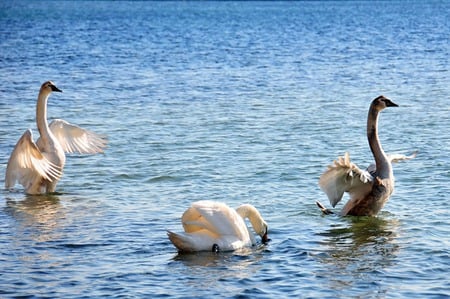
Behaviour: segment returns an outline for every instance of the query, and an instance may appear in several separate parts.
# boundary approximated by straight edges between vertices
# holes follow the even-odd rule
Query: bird
[[[192,203],[190,207],[183,213],[181,221],[185,232],[177,233],[166,231],[170,240],[179,252],[191,252],[210,251],[214,252],[225,251],[233,251],[241,248],[250,247],[256,245],[256,239],[245,223],[245,219],[248,218],[256,234],[260,235],[264,244],[268,242],[268,226],[256,208],[249,204],[240,205],[236,210],[221,202],[207,200],[203,200]]]
[[[33,195],[54,193],[58,182],[61,177],[66,160],[65,153],[72,153],[76,152],[84,154],[89,154],[102,153],[106,147],[107,141],[105,137],[79,127],[61,119],[55,119],[49,125],[47,119],[47,102],[49,97],[52,92],[63,92],[51,81],[46,81],[41,86],[37,100],[36,115],[36,120],[37,126],[40,136],[36,142],[33,141],[33,137],[31,129],[26,130],[15,146],[8,161],[5,177],[5,185],[6,189],[12,189],[18,181],[24,187],[27,194]]]
[[[370,165],[367,169],[363,170],[350,161],[350,157],[347,151],[343,157],[338,157],[319,178],[319,186],[326,194],[333,208],[342,199],[344,192],[349,193],[350,198],[339,213],[342,216],[376,216],[388,200],[393,192],[395,183],[392,166],[392,162],[414,158],[416,153],[410,156],[400,155],[387,155],[383,149],[378,136],[378,120],[380,112],[388,107],[399,107],[394,102],[382,95],[375,98],[371,103],[368,114],[367,125],[367,137],[370,148],[375,160],[375,164]],[[316,203],[325,214],[334,213],[318,201]]]

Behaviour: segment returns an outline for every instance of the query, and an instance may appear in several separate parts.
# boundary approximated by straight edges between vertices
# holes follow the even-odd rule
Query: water
[[[88,156],[70,155],[55,196],[25,196],[19,185],[14,192],[1,191],[0,216],[0,298],[190,297],[267,298],[282,297],[327,298],[345,297],[386,298],[438,298],[450,296],[448,218],[450,121],[449,41],[450,6],[447,1],[351,2],[119,2],[1,1],[0,6],[0,172],[4,174],[8,157],[19,137],[29,127],[37,137],[34,118],[37,93],[41,83],[51,79],[65,92],[49,97],[49,118],[61,118],[109,137],[109,147],[104,155]],[[395,165],[396,191],[377,218],[322,216],[314,203],[316,199],[329,204],[317,185],[318,177],[335,158],[348,150],[354,162],[365,168],[372,160],[364,132],[369,101],[382,93],[401,106],[385,110],[381,116],[380,135],[386,152],[409,154],[418,149],[418,158]],[[246,202],[256,205],[268,223],[272,240],[268,245],[232,253],[179,255],[166,236],[166,229],[181,231],[180,216],[191,202],[203,199],[220,200],[234,207]]]

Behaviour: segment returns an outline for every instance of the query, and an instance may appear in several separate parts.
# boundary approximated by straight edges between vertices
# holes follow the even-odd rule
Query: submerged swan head
[[[40,90],[43,93],[51,94],[49,93],[53,92],[63,92],[51,81],[47,81],[43,83]]]
[[[256,233],[262,238],[262,242],[266,244],[269,240],[268,235],[268,228],[267,224],[260,214],[258,210],[253,206],[249,204],[245,204],[240,206],[236,209],[236,211],[243,219],[248,218],[252,225],[255,232]]]
[[[382,95],[380,96],[379,96],[372,101],[371,108],[375,108],[374,109],[379,112],[384,109],[388,107],[398,107],[398,105],[393,102],[389,99]]]

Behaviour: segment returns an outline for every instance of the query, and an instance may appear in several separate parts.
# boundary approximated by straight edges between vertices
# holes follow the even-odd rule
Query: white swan
[[[367,170],[362,170],[354,164],[350,162],[349,154],[346,152],[344,157],[339,157],[321,176],[319,180],[319,186],[327,195],[333,208],[342,198],[344,192],[349,192],[350,199],[345,205],[340,213],[341,215],[372,216],[376,216],[389,198],[394,189],[394,177],[391,162],[399,160],[412,158],[416,155],[408,157],[401,155],[394,155],[389,157],[383,150],[378,137],[378,116],[381,111],[387,107],[395,107],[399,106],[383,96],[379,96],[372,101],[369,109],[367,125],[367,135],[371,151],[375,159],[375,165],[370,165]],[[317,201],[317,205],[327,214],[332,213]]]
[[[268,228],[266,223],[254,206],[247,204],[241,206],[234,210],[223,203],[211,201],[199,201],[193,203],[184,213],[182,217],[182,222],[185,232],[183,233],[175,233],[168,230],[168,236],[170,240],[180,252],[215,251],[232,251],[240,248],[254,246],[256,242],[254,235],[249,230],[245,223],[244,219],[248,218],[256,233],[262,237],[262,243],[268,242],[267,234]]]
[[[100,153],[106,146],[106,140],[101,136],[59,119],[55,120],[49,125],[47,121],[47,101],[51,92],[62,92],[53,82],[47,81],[41,86],[37,101],[36,116],[37,126],[41,137],[34,143],[31,130],[29,129],[24,133],[17,143],[9,159],[6,171],[5,180],[5,187],[9,189],[13,188],[17,181],[25,188],[25,192],[29,194],[38,194],[54,192],[57,183],[61,176],[65,161],[65,152],[71,153],[76,152],[89,154]]]

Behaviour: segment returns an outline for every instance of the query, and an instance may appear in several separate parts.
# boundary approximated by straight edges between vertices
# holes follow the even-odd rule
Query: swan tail
[[[334,214],[334,212],[327,208],[321,203],[318,201],[316,201],[316,204],[320,209],[323,213],[323,214],[327,215]]]
[[[176,248],[181,252],[191,252],[195,251],[191,238],[185,235],[179,234],[170,231],[166,231],[169,239]]]

